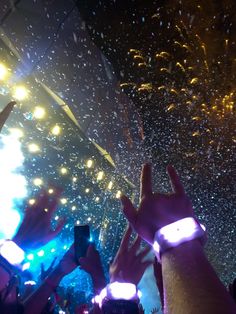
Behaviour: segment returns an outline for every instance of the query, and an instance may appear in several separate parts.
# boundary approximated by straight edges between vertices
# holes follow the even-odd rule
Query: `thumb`
[[[120,199],[123,207],[123,212],[130,224],[134,226],[135,225],[136,217],[136,213],[137,213],[135,208],[130,200],[127,196],[123,195],[122,195]]]

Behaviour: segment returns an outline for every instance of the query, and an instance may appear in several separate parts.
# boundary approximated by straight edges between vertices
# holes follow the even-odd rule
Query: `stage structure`
[[[131,197],[135,187],[123,176],[119,174],[109,153],[85,135],[74,115],[65,101],[47,86],[40,82],[31,75],[21,80],[18,70],[21,63],[20,57],[7,40],[0,40],[1,77],[0,86],[0,110],[12,99],[17,100],[17,105],[14,109],[3,130],[3,134],[15,134],[21,143],[25,160],[22,171],[28,183],[28,193],[27,202],[33,204],[36,192],[51,183],[61,186],[64,190],[61,200],[60,208],[56,213],[54,219],[55,223],[62,217],[66,217],[67,223],[58,239],[39,252],[30,252],[29,257],[30,269],[36,269],[36,263],[40,263],[40,257],[44,260],[52,261],[52,257],[60,254],[69,247],[73,237],[73,227],[75,223],[87,224],[91,226],[93,240],[101,252],[105,263],[114,256],[117,249],[126,223],[120,210],[120,203],[119,198],[122,192]],[[23,206],[18,211],[23,214]],[[8,156],[13,159],[16,156]]]

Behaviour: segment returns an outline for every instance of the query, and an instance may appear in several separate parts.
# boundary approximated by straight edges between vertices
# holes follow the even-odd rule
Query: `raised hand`
[[[152,264],[152,261],[142,261],[147,255],[150,251],[150,248],[146,248],[140,251],[141,237],[137,236],[133,243],[130,246],[130,240],[132,232],[132,228],[129,226],[124,235],[119,249],[113,262],[110,267],[110,281],[112,282],[116,281],[123,282],[128,282],[137,285],[141,279],[147,267]]]
[[[124,195],[121,198],[124,213],[129,222],[137,233],[145,240],[152,245],[154,237],[156,231],[164,226],[186,217],[194,217],[191,201],[185,193],[184,188],[175,170],[172,166],[168,166],[167,170],[172,188],[172,194],[167,194],[153,193],[152,188],[152,172],[150,164],[145,164],[142,169],[141,177],[140,200],[139,207],[136,209],[130,200]]]
[[[99,252],[95,249],[94,245],[90,244],[87,250],[86,256],[79,259],[80,267],[88,273],[90,274],[93,281],[94,288],[96,292],[100,292],[105,286],[106,285],[106,281]]]
[[[60,220],[54,231],[51,227],[51,223],[52,217],[57,208],[60,196],[62,191],[54,188],[54,193],[50,195],[48,193],[46,190],[42,190],[38,196],[34,204],[28,207],[25,212],[25,215],[21,224],[18,231],[13,239],[18,245],[24,249],[36,249],[46,244],[57,236],[62,229],[65,223],[64,219]]]
[[[65,276],[70,273],[78,267],[77,263],[76,262],[74,251],[74,244],[72,244],[70,248],[62,258],[59,263],[55,270],[55,271],[59,273],[63,276]]]
[[[17,104],[15,103],[17,102],[13,101],[9,103],[8,103],[6,107],[4,108],[0,114],[0,133],[2,129],[11,112],[12,111],[14,106]]]
[[[57,257],[55,257],[50,265],[48,269],[45,269],[44,263],[41,263],[40,266],[41,267],[40,280],[43,281],[52,271],[54,267]]]

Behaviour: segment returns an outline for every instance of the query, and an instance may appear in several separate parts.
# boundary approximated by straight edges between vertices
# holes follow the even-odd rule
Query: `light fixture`
[[[35,107],[33,114],[34,118],[37,119],[41,119],[45,116],[46,112],[44,108],[42,107],[36,106],[38,107]]]
[[[57,136],[61,133],[61,129],[60,126],[56,125],[51,129],[51,133],[56,136]]]
[[[31,143],[28,145],[28,149],[30,153],[36,153],[40,151],[40,150],[39,146],[35,143]]]
[[[97,179],[98,181],[102,180],[104,176],[104,172],[103,171],[99,171],[97,175]]]
[[[33,184],[36,186],[41,186],[43,184],[43,180],[40,178],[36,178],[33,180]]]
[[[24,133],[23,133],[22,129],[16,128],[10,128],[9,130],[11,135],[18,139],[23,137]]]
[[[60,202],[61,200],[61,204],[63,204],[63,205],[67,203],[67,199],[65,198],[61,198]]]
[[[94,160],[91,159],[87,160],[86,164],[87,168],[91,168],[93,165],[93,161]]]
[[[120,192],[122,191],[117,191],[116,196],[117,200],[118,199],[120,198],[122,193]]]
[[[48,191],[49,194],[53,194],[54,192],[54,191],[51,187]]]
[[[95,198],[96,203],[97,202],[101,199],[97,196],[96,198]]]
[[[71,209],[72,209],[72,211],[76,210],[76,206],[74,204]]]
[[[107,188],[110,190],[111,190],[113,186],[113,183],[114,182],[110,181]]]
[[[23,86],[19,86],[15,87],[15,88],[13,92],[13,96],[16,100],[20,101],[26,99],[28,97],[29,91]]]
[[[28,203],[31,205],[34,205],[36,201],[35,199],[29,199]]]
[[[77,182],[78,178],[77,177],[73,177],[72,180],[74,183]]]
[[[89,187],[88,189],[87,187],[85,190],[85,193],[89,193],[90,191]]]
[[[60,170],[61,174],[65,175],[66,174],[68,173],[68,169],[64,167],[63,166]]]
[[[5,65],[1,63],[0,66],[0,79],[1,81],[6,79],[8,72],[8,71]]]

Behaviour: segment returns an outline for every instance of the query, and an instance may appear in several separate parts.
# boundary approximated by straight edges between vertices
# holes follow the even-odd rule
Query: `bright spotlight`
[[[44,256],[45,253],[44,250],[41,250],[36,254],[40,257]]]
[[[86,193],[89,193],[90,191],[89,187],[88,189],[87,187],[85,190]]]
[[[63,205],[67,203],[67,199],[65,198],[63,198],[59,201],[61,201],[61,205],[62,203]]]
[[[41,186],[43,184],[43,180],[40,178],[36,178],[33,180],[33,184],[36,186]]]
[[[104,172],[103,171],[99,171],[97,177],[98,182],[99,181],[103,179],[104,175]]]
[[[91,159],[87,160],[86,164],[87,168],[91,168],[93,165],[93,161],[94,160]]]
[[[1,64],[0,65],[0,79],[2,82],[5,78],[6,79],[8,72],[8,71],[5,65]]]
[[[108,189],[111,190],[113,186],[113,182],[111,180],[108,185]]]
[[[22,138],[24,135],[23,131],[21,129],[17,128],[13,128],[9,129],[11,135],[13,136],[17,139]]]
[[[61,132],[61,128],[57,125],[56,125],[51,129],[51,133],[56,136],[58,136]]]
[[[17,86],[19,87],[15,87],[13,94],[13,96],[16,100],[20,101],[26,99],[28,97],[29,91],[23,86]]]
[[[63,166],[60,170],[61,174],[64,175],[68,173],[68,169],[64,167]]]
[[[30,153],[35,153],[39,152],[40,149],[38,145],[34,143],[30,143],[28,146],[28,149]]]
[[[116,196],[116,197],[118,200],[121,196],[121,191],[117,191]]]
[[[33,115],[35,119],[41,119],[45,116],[46,112],[44,108],[42,107],[36,107],[34,110]]]
[[[31,253],[27,255],[27,259],[29,260],[33,260],[34,259],[34,255]]]

